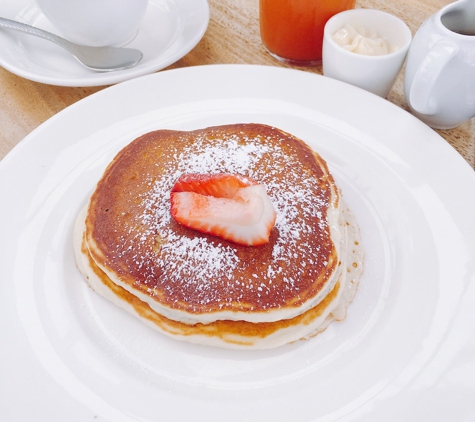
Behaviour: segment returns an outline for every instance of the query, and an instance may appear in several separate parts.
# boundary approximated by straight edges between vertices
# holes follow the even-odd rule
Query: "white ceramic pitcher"
[[[455,127],[475,116],[475,0],[459,0],[444,7],[421,25],[414,38],[408,54],[404,80],[404,90],[406,99],[413,113],[432,128],[447,129]]]

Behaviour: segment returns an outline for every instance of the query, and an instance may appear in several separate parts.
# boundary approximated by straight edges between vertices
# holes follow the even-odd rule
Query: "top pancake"
[[[90,199],[86,221],[85,240],[91,256],[100,268],[116,283],[148,303],[153,309],[171,319],[187,323],[210,322],[221,319],[267,322],[296,316],[319,303],[334,286],[340,270],[338,220],[340,203],[338,190],[325,162],[302,141],[278,129],[258,124],[237,124],[190,131],[162,130],[144,134],[120,151],[108,167]],[[250,177],[265,186],[277,213],[276,224],[266,245],[255,247],[240,246],[222,239],[185,228],[171,219],[169,195],[174,182],[184,173],[215,173],[219,172],[237,173]]]

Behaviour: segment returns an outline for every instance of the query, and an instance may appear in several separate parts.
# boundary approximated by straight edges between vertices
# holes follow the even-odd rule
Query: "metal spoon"
[[[0,27],[11,29],[40,37],[55,43],[69,52],[82,64],[86,67],[94,71],[105,72],[126,69],[134,66],[141,60],[143,56],[142,52],[136,49],[126,48],[82,46],[71,42],[51,33],[26,24],[0,17]]]

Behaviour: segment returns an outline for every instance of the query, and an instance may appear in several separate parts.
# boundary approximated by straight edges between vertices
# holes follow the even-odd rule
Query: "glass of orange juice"
[[[355,7],[355,0],[260,0],[259,6],[261,39],[264,45],[271,55],[280,60],[289,63],[299,65],[311,65],[321,63],[324,26],[329,19],[335,14]]]

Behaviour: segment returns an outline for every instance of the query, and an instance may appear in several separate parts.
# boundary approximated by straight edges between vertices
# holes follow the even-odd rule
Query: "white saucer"
[[[193,49],[203,36],[207,28],[209,20],[209,8],[206,0],[150,0],[146,15],[136,37],[127,46],[141,50],[144,56],[141,62],[133,68],[114,72],[100,73],[92,71],[82,66],[74,57],[58,46],[48,41],[12,30],[0,29],[0,66],[17,75],[37,82],[62,86],[97,86],[113,84],[160,70],[177,61]],[[5,0],[0,3],[0,16],[29,24],[59,35],[58,32],[38,8],[33,0]]]

